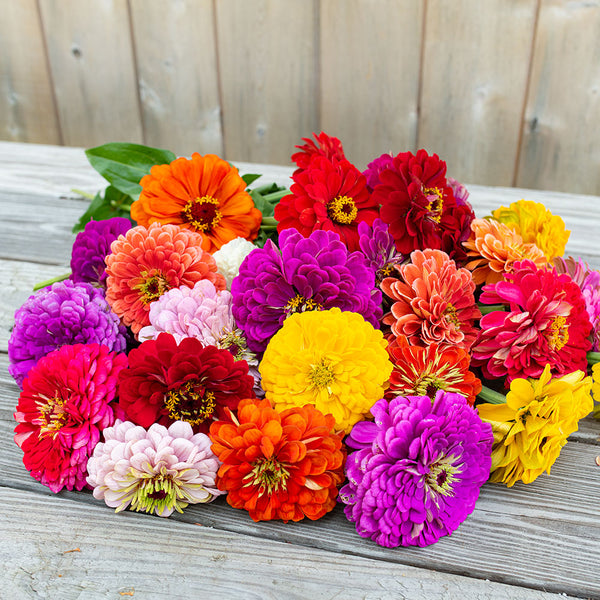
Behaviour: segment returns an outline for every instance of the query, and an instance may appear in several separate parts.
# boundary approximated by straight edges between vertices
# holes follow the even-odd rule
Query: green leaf
[[[91,220],[98,221],[108,219],[114,217],[123,217],[130,218],[130,208],[133,198],[112,186],[108,186],[105,191],[104,197],[97,193],[88,208],[75,225],[72,230],[73,234],[84,230],[86,224]]]
[[[157,164],[164,164],[172,162],[176,157],[171,151],[153,148],[137,144],[123,143],[110,143],[86,150],[86,155],[91,165],[117,189],[135,199],[139,196],[141,189],[139,182],[143,176],[149,174],[151,167]]]
[[[246,185],[247,187],[263,175],[257,174],[246,174],[242,176],[241,177]]]

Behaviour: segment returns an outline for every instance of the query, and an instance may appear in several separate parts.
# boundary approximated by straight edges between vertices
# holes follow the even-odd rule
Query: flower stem
[[[478,395],[478,397],[487,402],[493,404],[506,404],[506,397],[502,394],[491,389],[485,386],[483,386],[481,391]]]
[[[285,196],[289,194],[289,190],[285,189],[283,190],[264,195],[263,196],[264,199],[269,202],[272,203],[275,201],[279,200]]]
[[[72,188],[71,190],[72,192],[77,194],[90,200],[94,200],[94,194],[89,193],[78,189]]]
[[[254,188],[252,188],[251,191],[263,195],[273,189],[274,185],[275,184],[271,183],[269,184],[264,185]]]
[[[263,229],[267,228],[274,229],[277,227],[278,221],[273,217],[265,217],[263,216],[261,224],[261,228]]]
[[[587,355],[587,360],[589,364],[594,364],[600,362],[600,352],[588,352]]]
[[[493,312],[498,311],[504,311],[505,306],[501,304],[487,305],[477,304],[479,305],[477,305],[483,315]]]
[[[38,290],[51,285],[54,283],[62,281],[68,279],[71,274],[71,272],[64,274],[42,282],[38,283],[33,287],[33,291],[38,291]]]

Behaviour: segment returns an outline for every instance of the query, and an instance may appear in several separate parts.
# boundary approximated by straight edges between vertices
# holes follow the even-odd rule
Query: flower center
[[[169,290],[171,286],[165,277],[160,272],[150,275],[149,271],[143,271],[139,274],[142,278],[144,280],[133,288],[140,291],[141,300],[144,304],[148,304],[161,297],[165,292]]]
[[[222,213],[218,209],[219,201],[211,196],[204,196],[201,198],[196,198],[189,201],[184,208],[180,216],[188,222],[197,230],[204,232],[211,231],[218,224],[222,217]]]
[[[236,361],[243,360],[250,361],[255,358],[254,354],[248,350],[246,338],[238,328],[232,331],[227,331],[223,337],[218,340],[217,346],[222,349],[227,349],[232,355]]]
[[[287,482],[290,472],[285,468],[287,465],[281,463],[274,457],[269,458],[261,457],[252,463],[253,469],[244,478],[246,481],[245,486],[259,486],[258,494],[260,498],[266,491],[268,495],[286,489]]]
[[[351,224],[356,218],[358,210],[352,198],[345,196],[339,196],[328,202],[327,208],[328,216],[332,221],[343,224]]]
[[[448,303],[446,308],[444,311],[444,315],[448,321],[454,325],[456,330],[460,330],[461,322],[458,317],[457,310],[451,303]]]
[[[548,342],[551,349],[559,352],[567,343],[569,339],[568,326],[566,323],[566,317],[562,316],[555,316],[551,324],[549,330]]]
[[[286,314],[286,317],[293,313],[300,312],[304,312],[314,310],[323,310],[323,306],[312,299],[307,299],[300,295],[296,294],[297,295],[290,299],[284,307],[284,310]]]
[[[448,384],[441,378],[439,378],[432,375],[427,375],[417,381],[414,389],[415,395],[427,396],[433,400],[438,390],[446,390]]]
[[[437,187],[433,188],[423,188],[423,192],[428,200],[428,204],[426,208],[429,213],[429,218],[436,223],[439,223],[441,219],[443,207],[443,190]]]
[[[160,513],[166,509],[178,508],[178,486],[167,473],[162,472],[150,474],[147,473],[141,474],[142,479],[137,488],[133,497],[131,505],[131,509],[139,512],[153,513],[157,508]]]
[[[460,468],[453,465],[455,457],[454,456],[444,457],[430,465],[429,472],[425,478],[426,487],[430,492],[438,495],[447,496],[452,495],[452,485],[457,479],[457,474],[460,473]]]
[[[323,359],[320,364],[315,365],[311,365],[311,370],[308,375],[308,376],[313,388],[318,388],[318,389],[327,387],[329,389],[330,384],[334,381],[334,376],[332,367]]]
[[[51,398],[41,397],[46,402],[41,402],[37,403],[39,411],[40,429],[40,437],[48,435],[55,439],[61,428],[65,425],[68,418],[68,414],[64,407],[66,400],[57,396]]]
[[[176,389],[168,391],[165,396],[164,403],[171,419],[187,421],[192,426],[199,425],[212,416],[216,407],[215,396],[213,392],[207,391],[204,385],[199,380],[190,380],[180,387]]]

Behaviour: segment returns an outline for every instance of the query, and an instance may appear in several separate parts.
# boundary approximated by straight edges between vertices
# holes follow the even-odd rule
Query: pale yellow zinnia
[[[492,464],[490,481],[506,483],[509,487],[521,479],[525,483],[533,482],[543,471],[550,471],[569,435],[578,429],[578,421],[592,410],[593,404],[591,395],[592,377],[586,377],[584,371],[575,371],[562,377],[551,378],[550,366],[546,365],[540,379],[513,379],[504,404],[483,404],[477,407],[481,418],[492,425],[494,436],[494,443],[492,451]]]
[[[386,350],[387,343],[381,331],[377,330],[360,315],[352,312],[342,312],[338,307],[328,310],[296,313],[286,319],[282,327],[269,342],[259,368],[266,397],[279,410],[311,404],[325,414],[332,414],[336,422],[336,427],[348,434],[355,423],[368,416],[371,406],[383,396],[385,385],[393,369]]]
[[[593,378],[592,392],[594,403],[594,416],[596,419],[600,419],[600,363],[595,363],[592,367],[592,380]]]

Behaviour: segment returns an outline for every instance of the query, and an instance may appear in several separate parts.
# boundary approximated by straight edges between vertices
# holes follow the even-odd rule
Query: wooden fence
[[[294,145],[313,131],[323,130],[342,139],[347,155],[360,169],[381,152],[426,148],[446,159],[451,176],[466,182],[600,194],[600,2],[551,0],[0,0],[0,139],[90,147],[109,141],[134,141],[170,149],[179,154],[214,152],[232,160],[287,164]]]

